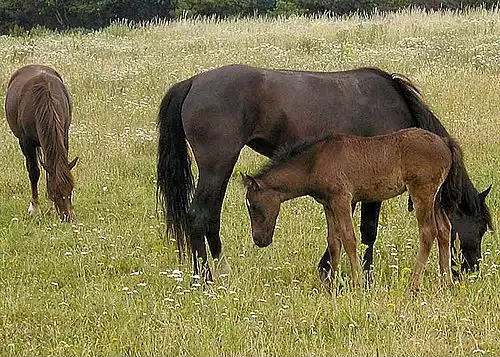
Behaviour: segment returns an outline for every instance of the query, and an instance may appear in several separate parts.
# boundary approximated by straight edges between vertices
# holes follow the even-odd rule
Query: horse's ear
[[[74,168],[76,165],[78,161],[79,157],[75,157],[69,164],[69,168],[70,170]]]
[[[255,178],[252,177],[252,176],[242,173],[241,174],[244,186],[247,188],[254,188],[259,187],[259,185]]]
[[[483,192],[479,193],[479,196],[482,202],[484,202],[492,187],[492,184],[490,184]]]

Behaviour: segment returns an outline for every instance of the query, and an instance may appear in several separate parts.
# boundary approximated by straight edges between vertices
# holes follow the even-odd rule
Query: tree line
[[[269,16],[303,14],[319,14],[327,12],[338,15],[343,15],[355,12],[369,13],[377,9],[381,11],[391,11],[411,6],[429,9],[457,9],[481,6],[489,8],[498,4],[498,0],[341,0],[0,0],[0,34],[12,34],[22,32],[37,26],[61,30],[76,28],[94,29],[104,27],[114,20],[125,19],[138,22],[143,21],[148,21],[155,18],[168,19],[174,19],[181,16],[214,16],[222,18],[236,16],[244,16],[265,15]]]

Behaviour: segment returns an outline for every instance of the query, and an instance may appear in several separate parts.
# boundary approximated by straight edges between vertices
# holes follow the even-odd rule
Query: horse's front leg
[[[372,281],[373,257],[374,246],[378,231],[378,224],[382,202],[368,202],[361,204],[361,221],[360,226],[361,242],[367,246],[363,258],[363,270],[365,274],[365,283],[368,288]]]
[[[30,180],[31,192],[30,202],[28,210],[28,214],[32,217],[36,216],[39,212],[38,189],[38,183],[40,175],[40,171],[37,158],[36,151],[36,147],[30,144],[20,141],[19,143],[26,160],[26,166]]]

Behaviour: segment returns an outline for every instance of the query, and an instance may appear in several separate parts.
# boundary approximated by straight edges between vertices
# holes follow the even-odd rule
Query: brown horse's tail
[[[74,185],[74,180],[69,167],[67,158],[68,148],[68,140],[66,128],[67,122],[71,117],[71,104],[66,90],[60,78],[50,75],[43,74],[34,81],[31,89],[33,105],[35,112],[37,134],[41,144],[42,154],[38,149],[38,157],[44,168],[54,174],[54,178],[56,182],[56,186],[64,185],[72,189]],[[64,113],[63,99],[67,100],[67,107],[68,113]]]
[[[189,229],[188,210],[194,187],[194,180],[191,168],[191,160],[189,155],[185,132],[183,126],[181,112],[183,102],[192,85],[192,80],[188,79],[172,86],[164,97],[161,103],[157,120],[157,126],[159,134],[157,161],[157,200],[163,207],[167,228],[167,234],[172,234],[176,240],[179,251],[179,256],[182,257],[190,243],[188,236]]]
[[[462,150],[456,141],[452,137],[443,138],[452,155],[452,162],[450,170],[444,182],[441,187],[439,194],[439,201],[441,206],[448,214],[458,209],[464,211],[465,209],[471,213],[477,212],[479,208],[478,206],[477,193],[473,186],[466,183],[470,182],[463,160]]]

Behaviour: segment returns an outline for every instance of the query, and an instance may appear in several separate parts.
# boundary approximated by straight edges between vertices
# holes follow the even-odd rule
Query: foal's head
[[[260,247],[265,247],[272,243],[273,236],[277,217],[279,212],[281,203],[278,191],[269,188],[265,188],[261,182],[257,179],[247,175],[243,176],[244,183],[247,188],[246,203],[249,213],[251,221],[252,232],[252,236],[255,244]]]
[[[484,191],[478,194],[479,199],[477,212],[471,212],[466,214],[460,210],[452,212],[449,217],[452,224],[452,247],[454,247],[454,242],[458,234],[460,241],[460,249],[463,257],[463,261],[461,267],[461,271],[477,271],[479,267],[479,260],[481,257],[481,246],[482,238],[488,228],[492,229],[492,223],[490,214],[485,202],[485,200],[491,188],[491,186]],[[457,262],[453,259],[453,266],[457,266]],[[457,271],[453,270],[454,275],[458,275]]]
[[[75,215],[72,203],[72,192],[74,185],[73,178],[70,171],[76,164],[79,158],[75,158],[72,162],[67,163],[63,170],[59,165],[57,169],[52,169],[45,167],[47,174],[47,189],[48,197],[54,204],[56,211],[62,222],[71,222],[75,219]]]

